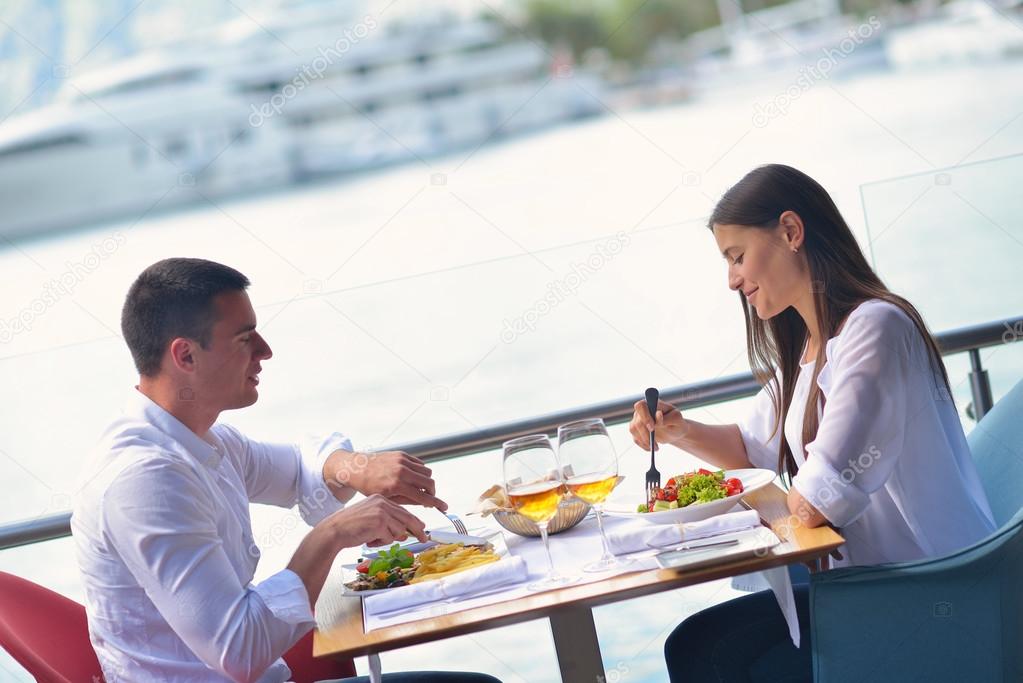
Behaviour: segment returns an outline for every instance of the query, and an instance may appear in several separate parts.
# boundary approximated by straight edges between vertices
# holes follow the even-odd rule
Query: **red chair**
[[[102,672],[88,636],[87,619],[84,607],[76,602],[27,580],[0,571],[0,645],[40,683],[99,683],[103,681]],[[347,677],[356,675],[352,660],[336,661],[312,658],[312,632],[308,632],[283,656],[292,671],[292,680],[296,683],[313,683],[321,680]]]

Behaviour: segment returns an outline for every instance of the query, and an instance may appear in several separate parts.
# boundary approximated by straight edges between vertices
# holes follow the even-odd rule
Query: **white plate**
[[[705,503],[696,503],[680,508],[655,512],[641,513],[636,511],[639,501],[635,505],[630,507],[620,504],[609,503],[605,508],[606,514],[619,517],[637,518],[649,523],[658,524],[701,521],[726,512],[736,505],[746,495],[772,483],[776,477],[776,473],[765,469],[747,468],[749,469],[728,470],[724,473],[726,478],[737,477],[743,483],[744,491],[740,494]]]
[[[491,530],[486,534],[481,533],[480,539],[492,543],[495,553],[502,558],[510,553],[504,543],[500,530]],[[372,595],[378,593],[400,589],[404,586],[380,589],[371,589],[359,591],[353,591],[341,583],[341,595],[357,597]],[[343,582],[353,581],[358,575],[355,564],[341,564]],[[444,537],[454,541],[456,534],[443,532]],[[433,547],[437,543],[421,544],[424,548]],[[430,532],[434,535],[439,532]],[[418,555],[418,550],[413,552]],[[363,557],[368,556],[364,552]]]
[[[353,597],[359,597],[366,596],[390,590],[394,590],[396,588],[375,589],[371,589],[359,591],[355,591],[342,584],[341,594],[344,596]],[[347,581],[354,580],[350,577],[346,576]]]

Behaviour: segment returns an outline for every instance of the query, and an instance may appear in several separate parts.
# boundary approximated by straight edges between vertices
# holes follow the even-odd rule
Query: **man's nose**
[[[271,348],[264,338],[256,332],[258,343],[256,349],[255,354],[260,360],[272,358],[273,353]]]

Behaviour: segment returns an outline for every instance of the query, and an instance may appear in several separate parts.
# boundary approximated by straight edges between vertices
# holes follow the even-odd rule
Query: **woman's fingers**
[[[641,400],[634,403],[634,415],[629,427],[630,432],[635,444],[645,450],[649,448],[650,432],[655,433],[654,449],[658,450],[658,442],[664,440],[669,436],[666,432],[672,428],[666,421],[667,416],[678,412],[674,405],[659,400],[657,412],[651,417],[645,401]]]
[[[641,400],[634,403],[635,418],[637,418],[640,424],[646,426],[649,431],[653,429],[653,425],[650,414],[645,401]]]

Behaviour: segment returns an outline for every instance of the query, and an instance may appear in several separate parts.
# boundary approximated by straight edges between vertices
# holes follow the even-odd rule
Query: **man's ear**
[[[196,346],[196,342],[186,338],[174,338],[169,345],[169,351],[170,359],[175,368],[183,372],[189,373],[194,371],[195,364],[194,353]]]

